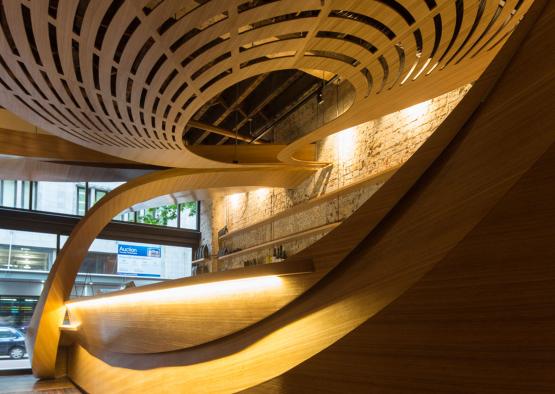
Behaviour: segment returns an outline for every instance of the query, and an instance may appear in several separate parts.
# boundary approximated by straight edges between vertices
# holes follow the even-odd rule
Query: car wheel
[[[25,351],[22,347],[13,347],[9,352],[9,357],[12,359],[20,359],[24,357]]]

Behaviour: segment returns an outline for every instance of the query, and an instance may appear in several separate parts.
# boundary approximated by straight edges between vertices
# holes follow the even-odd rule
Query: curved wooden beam
[[[93,163],[52,162],[22,157],[0,157],[0,177],[4,179],[12,179],[36,181],[67,182],[82,182],[86,181],[103,182],[123,182],[149,173],[153,171],[148,169],[140,169],[145,165],[139,165],[138,169],[126,165],[122,168],[118,166],[113,167],[105,164],[96,167]]]
[[[364,393],[373,392],[426,393],[439,391],[445,393],[468,392],[514,393],[552,391],[555,387],[555,354],[550,350],[555,347],[553,305],[555,301],[555,250],[552,244],[555,234],[553,219],[555,215],[555,144],[518,181],[470,233],[443,259],[417,283],[379,313],[326,349],[280,376],[247,390],[242,394],[295,392]]]
[[[5,155],[62,161],[69,161],[89,163],[97,163],[117,165],[139,165],[141,164],[116,157],[111,156],[89,149],[56,136],[44,134],[38,134],[0,128],[0,155]]]
[[[290,188],[296,186],[309,175],[311,171],[296,169],[283,169],[247,170],[239,171],[222,169],[218,171],[173,169],[149,174],[131,181],[113,190],[90,210],[74,229],[51,269],[42,294],[29,327],[27,339],[29,352],[34,373],[39,377],[54,377],[58,342],[60,337],[59,326],[63,323],[65,312],[65,301],[69,296],[78,271],[90,245],[105,226],[114,217],[128,207],[161,195],[187,190],[241,186],[269,186]]]

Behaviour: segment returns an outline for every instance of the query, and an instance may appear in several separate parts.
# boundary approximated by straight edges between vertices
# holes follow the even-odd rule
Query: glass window
[[[135,213],[133,212],[124,212],[116,217],[115,220],[118,220],[126,222],[134,222],[135,220]]]
[[[0,205],[11,208],[19,208],[28,209],[29,207],[30,181],[25,181],[3,180],[0,183]]]
[[[124,183],[125,182],[89,182],[89,188],[91,192],[91,201],[90,205],[91,207],[103,197],[111,191]]]
[[[85,215],[86,211],[86,188],[83,186],[77,186],[77,200],[76,213],[81,216]]]
[[[7,207],[15,207],[16,195],[16,181],[10,180],[4,180],[0,181],[1,185],[1,205]]]
[[[173,227],[177,227],[177,205],[165,205],[160,207],[150,208],[143,209],[137,212],[137,222],[139,223],[162,226]]]
[[[76,212],[81,212],[78,203],[79,187],[84,188],[84,183],[64,182],[44,182],[37,182],[36,189],[36,202],[35,204],[36,210],[48,212],[67,214],[76,214]]]
[[[106,191],[94,189],[94,194],[93,205],[106,195],[108,192]]]
[[[160,245],[100,239],[96,239],[91,246],[82,264],[79,272],[83,274],[94,274],[115,275],[125,277],[138,277],[168,279],[172,279],[190,276],[191,272],[192,252],[191,248],[164,245]],[[61,245],[65,244],[68,236],[61,236]]]
[[[31,182],[27,181],[19,181],[20,187],[20,197],[18,205],[18,208],[29,209],[30,199],[31,186]]]
[[[23,296],[1,295],[0,298],[0,325],[4,327],[12,327],[22,331],[25,331],[30,322],[35,307],[39,297],[33,296]]]
[[[180,228],[191,229],[196,230],[198,224],[197,219],[199,204],[199,202],[195,201],[180,203]]]
[[[55,259],[56,255],[56,235],[52,234],[39,233],[0,229],[0,269],[17,270],[25,270],[48,271]]]
[[[27,369],[31,367],[29,359],[26,353],[24,337],[22,333],[25,332],[29,324],[35,307],[38,301],[38,297],[28,296],[16,296],[0,294],[0,370]],[[2,341],[7,341],[3,344],[9,343],[10,347],[2,346]]]

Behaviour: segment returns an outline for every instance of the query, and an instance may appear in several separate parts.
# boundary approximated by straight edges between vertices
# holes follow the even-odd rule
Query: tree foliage
[[[178,206],[175,204],[154,208],[148,208],[145,210],[143,215],[138,216],[137,221],[140,223],[156,225],[167,226],[170,221],[176,219],[178,214],[177,210]],[[178,205],[182,208],[182,213],[188,212],[188,216],[193,216],[197,214],[197,201],[189,201]]]

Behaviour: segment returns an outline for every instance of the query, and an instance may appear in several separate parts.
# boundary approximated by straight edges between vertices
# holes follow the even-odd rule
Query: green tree
[[[178,208],[176,204],[153,208],[146,208],[144,215],[140,215],[136,220],[140,223],[164,226],[167,226],[170,221],[177,218],[177,210]],[[193,216],[197,214],[197,201],[191,201],[180,204],[182,210],[188,211],[189,216]]]

